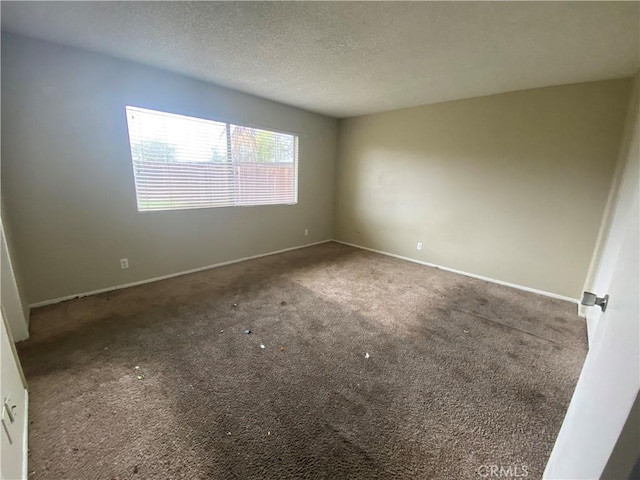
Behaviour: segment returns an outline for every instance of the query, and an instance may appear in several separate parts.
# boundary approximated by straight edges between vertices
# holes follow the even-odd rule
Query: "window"
[[[185,209],[232,206],[247,206],[297,203],[297,161],[298,137],[294,135],[127,106],[126,108],[138,211]]]

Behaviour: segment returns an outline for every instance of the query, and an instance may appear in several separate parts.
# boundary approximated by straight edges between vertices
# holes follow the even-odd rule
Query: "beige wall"
[[[170,73],[74,49],[14,36],[2,35],[2,194],[6,219],[12,233],[17,267],[29,304],[164,275],[331,238],[337,124],[336,120]],[[137,213],[124,105],[133,105],[299,133],[299,203],[294,206],[243,207]],[[118,259],[128,257],[131,268],[121,271]],[[304,236],[304,228],[310,229],[309,237]]]
[[[531,90],[394,111],[340,121],[339,169],[335,170],[336,120],[159,70],[87,52],[5,34],[2,38],[2,192],[5,223],[11,235],[14,266],[29,304],[332,238],[352,243],[577,299],[587,272],[618,151],[632,81],[620,80]],[[127,104],[295,132],[300,135],[299,205],[137,213],[124,110]],[[118,259],[127,257],[132,268],[121,271]],[[416,242],[424,242],[423,251],[416,251]]]
[[[578,298],[590,263],[618,152],[631,88],[631,80],[616,80],[524,91],[444,103],[340,120],[339,133],[334,238],[343,241],[572,298]],[[416,251],[416,242],[424,242],[423,251]]]

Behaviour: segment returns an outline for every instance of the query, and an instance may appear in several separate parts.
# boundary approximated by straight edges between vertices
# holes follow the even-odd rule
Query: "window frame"
[[[143,106],[126,103],[124,109],[128,143],[128,147],[134,183],[134,192],[137,213],[169,212],[176,211],[243,207],[247,208],[256,207],[281,207],[294,206],[299,203],[299,157],[300,139],[302,135],[297,132],[261,126],[248,122],[237,122],[228,119],[216,118],[207,114],[178,112],[165,110],[154,107]],[[150,209],[140,209],[138,198],[138,183],[133,156],[128,114],[129,108],[149,111],[155,113],[173,115],[193,119],[225,124],[226,134],[226,144],[228,163],[233,166],[230,144],[231,126],[243,127],[278,134],[290,135],[294,138],[295,154],[293,165],[293,202],[289,203],[243,204],[236,202],[238,192],[234,191],[233,205],[207,205],[201,206],[193,205],[181,207]]]

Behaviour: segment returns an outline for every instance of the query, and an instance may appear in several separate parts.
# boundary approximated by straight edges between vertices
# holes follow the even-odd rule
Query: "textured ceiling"
[[[337,117],[344,117],[418,105],[529,88],[629,76],[639,69],[639,2],[185,2],[1,2],[2,30],[101,52],[166,69],[295,106]]]

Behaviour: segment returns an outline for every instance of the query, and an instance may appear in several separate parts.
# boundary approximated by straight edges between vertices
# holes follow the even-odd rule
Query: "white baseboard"
[[[428,262],[423,261],[391,253],[370,248],[334,239],[334,242],[361,249],[400,259],[423,265],[466,276],[509,287],[557,299],[574,303],[579,305],[579,300],[565,296],[528,287],[487,277],[446,267]]]
[[[44,301],[39,302],[29,305],[30,308],[35,308],[50,305],[77,298],[89,296],[107,292],[131,287],[180,276],[198,272],[228,265],[254,259],[286,252],[334,241],[329,239],[321,241],[284,249],[232,260],[228,261],[179,272],[151,278],[139,281],[108,287],[87,292],[79,293]]]
[[[326,243],[331,241],[353,247],[396,258],[458,274],[517,289],[577,304],[580,315],[579,300],[565,296],[528,287],[483,276],[450,268],[435,264],[391,253],[354,244],[334,239],[330,239],[312,243],[242,258],[205,266],[134,282],[113,286],[87,292],[79,293],[58,298],[39,302],[29,305],[30,308],[35,308],[62,302],[76,298],[84,297],[126,288],[207,270],[223,266],[272,255]]]

